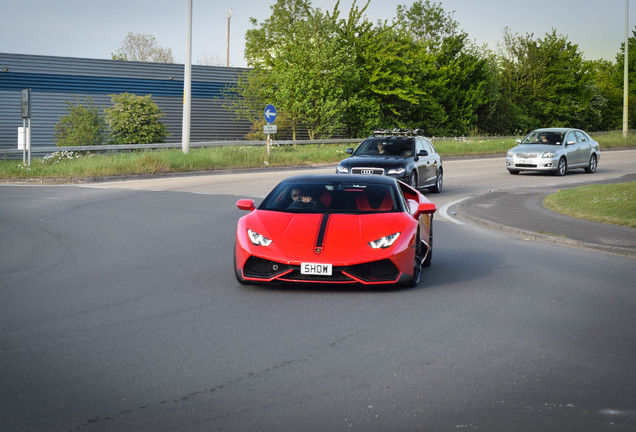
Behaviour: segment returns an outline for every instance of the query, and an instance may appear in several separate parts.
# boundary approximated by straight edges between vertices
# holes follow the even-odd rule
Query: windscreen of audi
[[[437,207],[418,191],[390,177],[353,175],[347,176],[333,174],[299,176],[288,178],[277,185],[257,207],[250,198],[237,201],[237,208],[249,212],[238,220],[234,256],[234,271],[237,281],[242,284],[289,283],[417,285],[421,279],[422,268],[430,265],[432,257],[432,220]]]
[[[511,174],[518,174],[522,171],[532,171],[549,172],[562,177],[570,170],[580,168],[589,173],[595,173],[600,157],[600,151],[598,142],[594,141],[587,133],[579,129],[559,128],[535,129],[522,140],[517,140],[518,145],[507,152],[506,167]]]

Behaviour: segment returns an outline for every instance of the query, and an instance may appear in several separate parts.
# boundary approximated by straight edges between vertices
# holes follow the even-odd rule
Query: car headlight
[[[347,173],[349,172],[348,168],[347,168],[343,166],[338,165],[337,168],[337,173]]]
[[[389,170],[388,173],[390,175],[392,174],[399,175],[403,174],[405,171],[406,170],[402,167],[398,168],[394,168]]]
[[[508,158],[509,157],[513,157],[514,155],[512,151],[510,149],[507,153]]]
[[[387,248],[389,247],[396,241],[400,234],[400,232],[399,232],[386,236],[374,241],[368,243],[371,247],[375,249],[382,248]]]
[[[260,246],[269,246],[272,242],[273,241],[269,239],[260,234],[249,229],[246,231],[248,232],[248,236],[253,245]]]
[[[552,158],[556,157],[556,153],[549,151],[547,151],[542,154],[542,158]]]

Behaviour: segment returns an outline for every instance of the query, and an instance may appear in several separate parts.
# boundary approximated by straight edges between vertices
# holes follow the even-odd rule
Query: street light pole
[[[628,4],[629,0],[625,0],[625,28],[624,63],[624,86],[623,119],[623,138],[627,138],[628,132],[628,47],[629,43],[628,32],[629,21],[628,14]]]
[[[187,21],[187,41],[185,67],[184,74],[184,93],[183,108],[182,131],[182,151],[185,155],[189,153],[190,141],[191,104],[191,58],[192,36],[192,0],[188,0],[188,8],[187,12],[188,16]]]
[[[230,63],[229,57],[230,53],[230,21],[232,13],[232,8],[230,8],[230,9],[227,16],[227,36],[226,57],[226,66],[229,67]]]

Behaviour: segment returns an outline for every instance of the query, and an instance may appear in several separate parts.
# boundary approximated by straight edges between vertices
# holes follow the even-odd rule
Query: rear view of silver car
[[[586,133],[580,129],[560,128],[535,129],[522,140],[517,140],[517,146],[508,151],[506,158],[506,167],[511,174],[517,174],[522,171],[537,171],[552,172],[558,176],[562,176],[572,169],[581,168],[590,174],[596,171],[600,155],[599,144]]]

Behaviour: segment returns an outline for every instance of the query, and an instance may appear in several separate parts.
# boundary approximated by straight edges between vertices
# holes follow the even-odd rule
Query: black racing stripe
[[[320,226],[317,235],[316,239],[315,248],[321,248],[322,250],[324,243],[324,239],[327,228],[328,222],[330,218],[330,214],[326,213],[322,215],[322,217]]]

